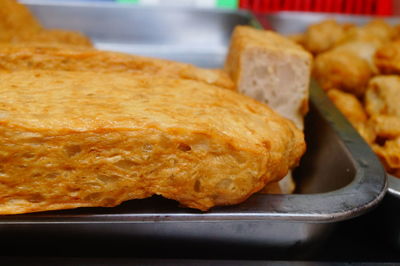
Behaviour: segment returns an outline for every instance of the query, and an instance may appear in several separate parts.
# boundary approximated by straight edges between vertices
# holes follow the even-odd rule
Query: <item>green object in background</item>
[[[197,7],[212,7],[224,9],[237,9],[239,0],[214,0],[201,2],[204,0],[186,0],[185,5],[191,5]],[[143,4],[144,5],[149,3],[150,1],[152,4],[159,5],[166,5],[170,4],[173,5],[183,1],[179,1],[161,2],[164,0],[147,1],[149,0],[116,0],[116,2],[121,3],[139,4]]]
[[[216,0],[216,6],[220,8],[233,9],[237,9],[238,5],[238,0]]]

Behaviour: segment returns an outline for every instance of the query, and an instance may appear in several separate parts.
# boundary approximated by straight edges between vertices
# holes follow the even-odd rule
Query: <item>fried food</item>
[[[341,24],[337,23],[334,19],[329,19],[323,21],[319,23],[314,24],[308,27],[304,35],[303,43],[305,48],[312,53],[317,54],[324,52],[330,49],[336,45],[338,41],[344,38],[345,33],[348,26]]]
[[[114,206],[125,200],[148,197],[155,194],[176,200],[188,207],[206,210],[214,206],[240,203],[267,184],[281,179],[297,164],[305,149],[304,135],[289,121],[281,117],[266,106],[236,92],[194,81],[137,74],[60,71],[42,71],[35,70],[4,73],[0,75],[0,183],[0,214],[11,214],[91,206]]]
[[[313,75],[324,90],[337,89],[351,93],[357,96],[362,96],[364,93],[369,80],[372,76],[373,72],[370,67],[368,61],[351,51],[344,49],[336,49],[320,54],[315,59],[313,71]]]
[[[312,56],[300,46],[291,41],[287,38],[276,33],[269,31],[258,30],[248,27],[241,26],[236,27],[232,35],[231,42],[225,64],[225,68],[235,82],[238,91],[259,101],[266,104],[278,113],[294,122],[296,126],[300,129],[304,128],[303,118],[308,110],[308,88],[310,77]],[[276,184],[265,187],[261,192],[268,193],[293,193],[295,185],[290,172],[286,177]]]
[[[396,37],[397,32],[394,27],[391,26],[383,20],[379,19],[376,19],[371,21],[363,26],[356,27],[352,27],[347,30],[342,39],[338,41],[338,45],[350,42],[358,41],[369,42],[378,45],[388,42],[392,40]]]
[[[90,39],[81,33],[79,32],[60,30],[55,29],[51,30],[45,29],[47,30],[42,30],[34,34],[25,36],[21,36],[13,39],[12,43],[19,43],[31,45],[39,44],[69,46],[74,46],[93,47]]]
[[[0,43],[36,43],[59,44],[82,46],[86,46],[88,47],[92,46],[90,39],[78,32],[53,29],[45,29],[31,13],[28,8],[14,0],[0,0]]]
[[[377,67],[382,74],[400,74],[400,40],[396,40],[396,41],[391,42],[384,45],[379,48],[376,52],[374,56],[374,61]]]
[[[359,133],[368,143],[372,144],[375,139],[375,135],[373,129],[369,124],[367,115],[363,107],[361,102],[353,95],[349,93],[346,93],[340,90],[332,89],[327,92],[328,96],[339,110],[341,111]]]
[[[257,100],[266,104],[281,115],[293,121],[299,129],[303,129],[303,118],[308,109],[308,88],[310,77],[312,59],[311,54],[306,51],[301,47],[283,36],[271,31],[258,30],[250,27],[240,26],[235,28],[232,36],[229,50],[225,65],[225,69],[234,81],[239,92],[243,93]]]
[[[46,46],[42,45],[0,45],[0,70],[7,71],[32,70],[36,69],[49,70],[84,71],[109,72],[142,73],[167,77],[195,80],[214,85],[230,89],[234,89],[234,84],[227,74],[221,70],[202,69],[189,64],[182,63],[159,59],[137,56],[114,52],[110,52],[87,48]]]
[[[389,75],[391,76],[378,76],[371,79],[365,96],[366,110],[371,117],[370,121],[380,141],[373,145],[374,150],[383,163],[388,172],[396,176],[400,177],[400,93],[400,76]]]
[[[371,117],[371,121],[378,136],[384,138],[394,138],[400,135],[400,114],[400,76],[391,75],[389,76],[375,76],[370,82],[365,97],[366,110]]]
[[[387,140],[383,145],[384,146],[376,145],[378,144],[373,145],[373,149],[380,159],[384,165],[387,172],[398,177],[400,177],[400,137],[391,140]]]
[[[42,27],[35,17],[31,13],[28,8],[14,0],[0,0],[0,42],[12,42],[16,38],[23,36],[29,36],[33,35],[42,30]]]

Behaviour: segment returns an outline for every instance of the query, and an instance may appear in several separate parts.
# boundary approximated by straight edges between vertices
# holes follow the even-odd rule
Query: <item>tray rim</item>
[[[312,82],[310,99],[312,103],[340,138],[342,144],[353,159],[356,170],[356,175],[353,181],[346,186],[337,190],[324,193],[308,194],[276,195],[253,195],[253,197],[261,196],[269,198],[271,204],[269,212],[247,210],[242,207],[235,208],[227,207],[205,213],[194,212],[135,214],[95,214],[88,217],[82,217],[78,215],[63,214],[54,216],[54,212],[0,216],[0,224],[62,224],[113,223],[184,222],[210,222],[233,221],[256,221],[267,222],[276,221],[322,223],[329,223],[349,219],[360,215],[377,205],[383,198],[387,189],[387,178],[382,166],[377,160],[376,156],[349,123],[333,105],[316,83]],[[45,1],[35,0],[26,0],[21,2],[32,5],[83,7],[92,7],[107,8],[111,6],[115,8],[154,9],[153,7],[141,7],[107,3],[65,2],[50,3]],[[192,11],[209,12],[219,14],[237,14],[249,17],[252,26],[260,27],[258,22],[252,17],[250,12],[244,11],[197,9],[188,8]],[[313,206],[307,210],[299,210],[296,203],[309,201]],[[322,201],[331,202],[326,206],[319,206]],[[357,194],[359,197],[349,197]],[[367,177],[367,173],[372,174]]]
[[[288,11],[279,11],[270,14],[264,15],[266,14],[259,14],[255,16],[263,21],[264,21],[263,17],[272,17],[277,15],[286,16],[313,17],[319,19],[336,18],[346,20],[350,22],[359,22],[364,23],[369,21],[373,19],[383,19],[389,23],[395,24],[396,23],[400,23],[400,15],[394,16],[381,16],[365,15],[361,14],[353,15],[338,13],[311,12],[303,11],[294,11],[296,12]],[[388,173],[387,172],[388,184],[388,193],[396,197],[400,198],[400,179]]]

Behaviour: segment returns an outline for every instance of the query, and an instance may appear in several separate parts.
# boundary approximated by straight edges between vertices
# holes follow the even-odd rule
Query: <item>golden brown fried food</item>
[[[373,149],[378,156],[381,160],[384,165],[387,172],[394,175],[398,177],[400,177],[400,137],[391,140],[387,140],[383,145],[384,146],[376,145],[378,144],[373,145]]]
[[[304,116],[308,109],[308,91],[312,60],[311,54],[301,47],[287,38],[274,32],[255,29],[247,26],[237,26],[233,32],[229,49],[228,55],[225,62],[225,69],[230,75],[236,85],[238,91],[268,105],[275,111],[281,115],[293,121],[299,129],[304,129],[303,122]]]
[[[367,61],[353,52],[348,50],[335,49],[318,55],[314,62],[313,75],[319,83],[322,88],[326,90],[334,89],[338,89],[360,96],[364,94],[367,84],[373,73]]]
[[[369,124],[367,115],[361,103],[354,95],[347,93],[335,89],[331,89],[327,93],[329,97],[335,105],[345,116],[364,139],[369,143],[373,143],[375,139],[375,135],[373,130]]]
[[[15,38],[19,38],[21,36],[30,36],[42,30],[42,26],[31,13],[28,8],[14,0],[0,0],[0,42],[12,42]]]
[[[361,58],[368,62],[370,68],[373,73],[374,74],[378,74],[378,70],[374,62],[374,56],[377,50],[380,46],[381,45],[371,42],[359,41],[355,41],[353,42],[349,42],[336,47],[333,51],[348,51]]]
[[[338,41],[338,45],[350,42],[359,41],[370,42],[379,45],[390,41],[395,38],[397,33],[395,29],[382,19],[376,19],[371,21],[363,26],[357,27],[352,27],[348,29],[342,39]]]
[[[0,70],[12,71],[36,69],[51,70],[82,71],[111,72],[145,73],[167,77],[195,80],[214,85],[230,89],[234,89],[233,82],[224,71],[198,68],[192,65],[160,59],[150,58],[120,53],[103,51],[87,48],[66,47],[62,46],[58,47],[54,46],[32,45],[0,45]]]
[[[240,203],[270,182],[275,182],[285,176],[290,168],[296,166],[305,149],[304,135],[290,121],[281,117],[266,106],[236,92],[194,81],[116,73],[77,72],[71,71],[16,71],[0,75],[0,192],[0,214],[20,213],[91,206],[114,206],[127,199],[144,198],[156,194],[175,200],[188,207],[206,210],[214,206]]]
[[[376,115],[392,115],[400,117],[400,77],[393,75],[386,76],[377,76],[372,79],[369,83],[368,88],[366,95],[366,108],[368,112],[371,116]]]
[[[386,44],[380,47],[376,52],[374,56],[374,61],[377,67],[382,74],[400,74],[400,40],[398,40]]]
[[[345,33],[347,26],[337,23],[334,19],[329,19],[309,26],[304,35],[303,43],[305,48],[309,51],[315,54],[320,54],[318,53],[324,52],[330,49],[336,45],[338,41],[344,38]]]
[[[400,135],[400,77],[398,76],[391,75],[389,76],[376,76],[369,82],[368,89],[366,92],[365,99],[366,109],[371,118],[371,122],[377,135],[377,136],[385,138],[394,138]]]
[[[304,47],[305,35],[300,33],[301,34],[291,34],[284,36],[286,37],[292,41]]]
[[[4,42],[7,43],[36,43],[59,44],[83,46],[92,46],[91,41],[84,35],[78,32],[59,30],[54,30],[44,29],[28,9],[23,5],[14,0],[0,0],[0,43]]]
[[[81,33],[79,32],[60,30],[42,30],[34,34],[25,36],[21,36],[13,40],[12,43],[25,43],[34,45],[36,44],[57,45],[57,44],[71,46],[80,46],[93,47],[90,39]]]

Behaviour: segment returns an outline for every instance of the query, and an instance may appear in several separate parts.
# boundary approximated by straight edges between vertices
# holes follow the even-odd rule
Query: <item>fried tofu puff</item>
[[[335,20],[331,19],[330,20],[326,20],[316,24],[309,26],[304,35],[303,42],[305,48],[309,51],[315,54],[320,54],[318,53],[324,52],[330,49],[337,44],[338,41],[344,38],[345,32],[349,26],[337,23]]]
[[[368,123],[368,118],[366,113],[360,101],[354,95],[347,93],[341,91],[336,89],[328,90],[328,96],[339,110],[340,110],[351,123],[363,138],[369,143],[373,143],[375,139],[375,135],[373,130]]]

